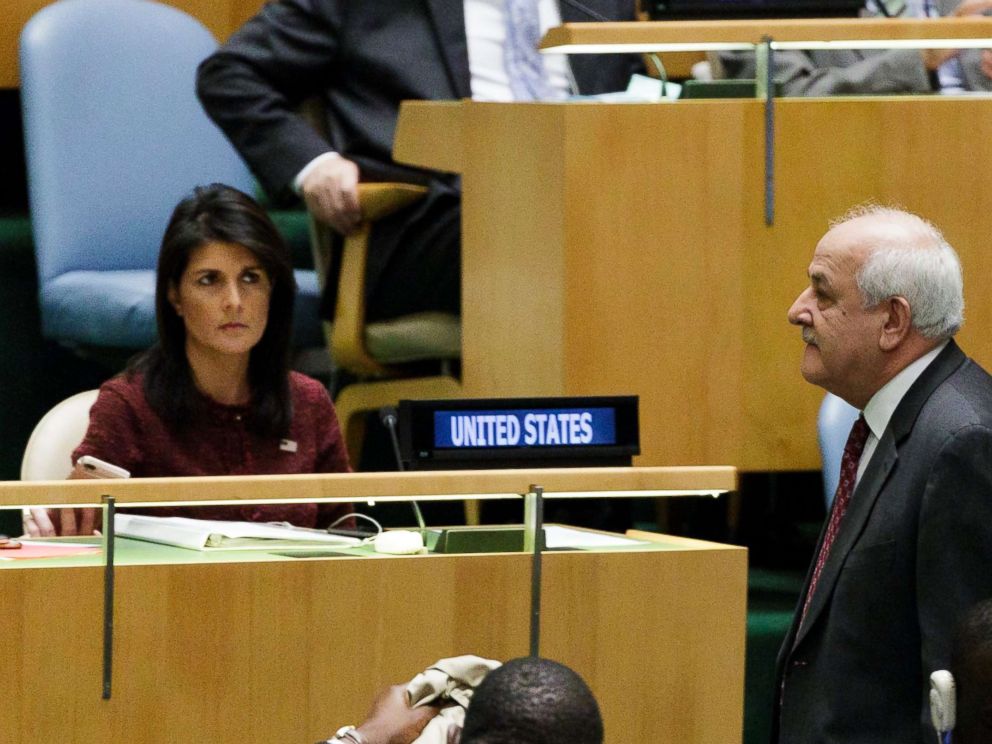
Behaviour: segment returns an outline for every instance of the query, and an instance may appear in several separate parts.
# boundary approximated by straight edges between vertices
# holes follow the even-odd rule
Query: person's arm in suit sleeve
[[[950,434],[935,460],[925,490],[919,518],[919,532],[917,550],[917,602],[921,635],[921,672],[926,699],[926,682],[931,672],[948,667],[953,630],[967,610],[977,602],[992,596],[992,454],[992,430],[975,424]],[[927,700],[921,700],[923,721],[929,720]]]
[[[960,61],[966,90],[977,91],[992,91],[992,51],[985,49],[962,49],[960,53]],[[949,10],[944,4],[948,0],[941,0],[937,3],[941,13],[959,17],[963,16],[987,14],[992,12],[992,0],[965,0]]]
[[[960,56],[962,70],[966,89],[973,91],[992,91],[992,50],[967,49],[961,51]]]
[[[907,49],[868,53],[851,51],[833,52],[815,56],[802,51],[780,51],[774,53],[774,78],[781,83],[783,96],[823,96],[845,94],[924,93],[932,90],[929,74],[918,50]],[[719,55],[721,65],[727,78],[746,79],[755,78],[756,68],[754,54],[750,52],[726,52]],[[824,64],[824,60],[836,60],[836,64]]]
[[[316,157],[333,149],[297,110],[304,100],[334,85],[340,25],[340,3],[330,0],[282,0],[268,3],[220,48],[200,65],[197,76],[197,93],[207,113],[225,133],[272,196],[287,194],[297,174]]]

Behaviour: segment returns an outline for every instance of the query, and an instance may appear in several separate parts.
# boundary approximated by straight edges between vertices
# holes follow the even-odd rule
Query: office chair
[[[359,185],[357,192],[363,220],[357,230],[342,241],[334,321],[324,325],[325,334],[334,367],[355,379],[338,390],[335,405],[351,461],[356,467],[360,461],[368,414],[403,399],[435,399],[456,398],[462,396],[461,385],[450,368],[461,356],[461,327],[459,318],[445,313],[427,312],[371,323],[365,320],[365,281],[369,236],[373,223],[422,198],[426,191],[425,187],[399,183],[368,183]],[[311,232],[315,268],[322,289],[331,275],[335,237],[333,231],[311,215]],[[480,506],[478,500],[465,500],[466,524],[480,524]],[[424,375],[421,362],[438,362],[438,374]]]
[[[821,453],[825,503],[827,512],[830,511],[839,480],[842,455],[852,426],[859,416],[859,411],[838,397],[827,393],[819,409],[817,424],[818,440]]]
[[[335,403],[352,463],[359,461],[367,413],[406,399],[456,398],[461,396],[461,386],[449,368],[461,355],[460,318],[440,312],[424,312],[373,323],[365,323],[365,277],[369,235],[372,224],[421,198],[426,191],[425,187],[396,183],[359,184],[359,201],[364,219],[358,230],[343,240],[334,321],[325,325],[325,333],[333,362],[337,369],[357,378],[355,382],[345,385],[336,396]],[[315,267],[321,287],[327,283],[332,262],[334,233],[327,227],[311,217],[312,240]],[[414,363],[437,360],[440,372],[426,377]]]
[[[74,395],[60,402],[46,413],[34,428],[25,448],[22,460],[20,477],[22,481],[62,480],[68,477],[72,469],[71,454],[83,439],[89,424],[89,412],[98,395],[98,390],[88,390]]]
[[[197,185],[220,181],[251,194],[255,183],[239,156],[203,112],[194,93],[195,67],[218,46],[210,32],[192,17],[172,7],[149,0],[61,0],[40,10],[23,29],[20,39],[21,89],[31,215],[36,248],[43,336],[77,350],[138,350],[150,346],[156,339],[154,300],[155,268],[161,238],[174,205]],[[318,317],[319,289],[313,271],[296,271],[299,292],[295,316],[295,346],[322,346]]]

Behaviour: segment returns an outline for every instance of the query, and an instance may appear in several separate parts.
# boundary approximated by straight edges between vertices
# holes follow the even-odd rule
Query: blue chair
[[[817,421],[818,440],[821,453],[825,503],[828,514],[829,513],[839,480],[842,455],[852,426],[860,414],[859,410],[850,405],[838,397],[827,393],[820,407]]]
[[[194,93],[195,67],[218,46],[209,31],[192,17],[172,7],[148,0],[61,0],[40,10],[23,29],[20,39],[21,88],[31,214],[37,257],[43,335],[73,348],[143,349],[155,342],[154,275],[160,241],[174,205],[197,185],[220,181],[252,194],[255,182],[236,152],[202,111]],[[311,347],[323,345],[318,313],[319,292],[314,271],[297,271],[300,292],[296,312],[295,345]]]

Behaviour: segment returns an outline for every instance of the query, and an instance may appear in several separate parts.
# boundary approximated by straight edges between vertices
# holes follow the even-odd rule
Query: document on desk
[[[349,547],[361,544],[361,539],[329,534],[322,530],[302,528],[282,523],[261,523],[194,519],[178,517],[155,517],[142,515],[116,514],[115,519],[115,531],[118,536],[154,542],[172,546],[205,551],[224,550],[267,549],[314,545]]]
[[[581,548],[590,549],[616,547],[628,547],[643,544],[645,542],[619,535],[572,528],[565,526],[545,525],[545,544],[548,549]]]
[[[100,553],[102,549],[99,545],[95,545],[55,541],[50,542],[43,540],[18,540],[20,547],[16,549],[10,549],[0,552],[0,561],[37,559],[42,558],[64,558],[72,556]]]

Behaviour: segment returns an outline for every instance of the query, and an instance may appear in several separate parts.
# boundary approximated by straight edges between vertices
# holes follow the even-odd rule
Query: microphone
[[[562,3],[586,15],[596,21],[603,22],[610,22],[610,19],[598,12],[590,8],[578,0],[562,0]]]
[[[379,409],[379,418],[381,422],[389,432],[396,461],[399,471],[405,471],[404,464],[401,453],[396,429],[398,420],[398,414],[395,406],[385,406]],[[426,525],[420,508],[417,502],[411,500],[410,503],[424,543],[426,544]]]

